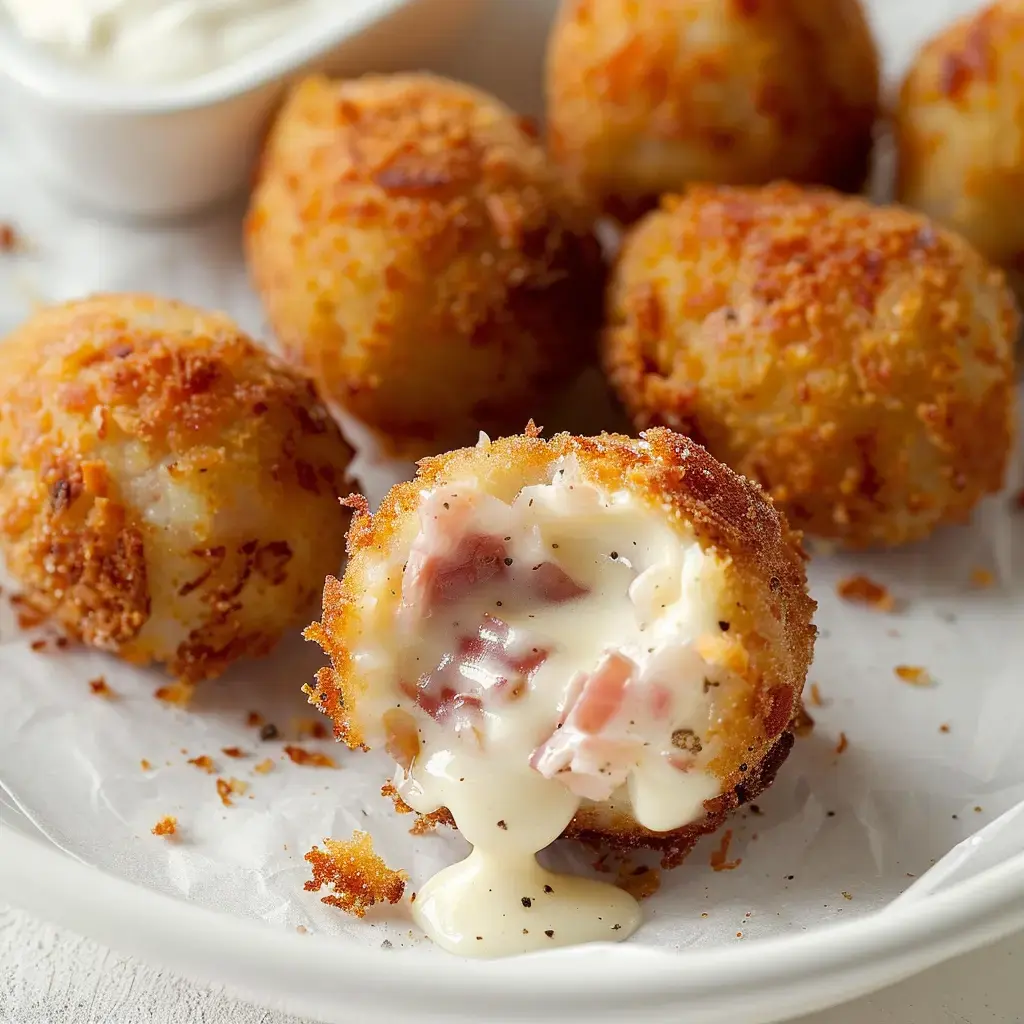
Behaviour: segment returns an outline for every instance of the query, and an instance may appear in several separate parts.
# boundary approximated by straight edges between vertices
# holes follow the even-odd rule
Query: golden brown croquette
[[[575,193],[594,207],[627,220],[653,206],[660,194],[679,191],[690,181],[759,185],[780,178],[826,184],[852,192],[860,188],[866,176],[878,103],[879,60],[865,16],[857,0],[564,0],[549,43],[547,74],[549,143],[552,156],[564,171]]]
[[[372,428],[391,454],[416,457],[474,440],[479,429],[500,432],[517,428],[591,358],[600,315],[603,272],[599,249],[577,207],[569,202],[530,125],[492,97],[470,87],[425,74],[404,74],[335,82],[313,77],[294,89],[269,137],[246,225],[246,250],[252,275],[275,330],[290,358],[310,369],[326,399],[346,409]]]
[[[898,200],[922,211],[966,236],[983,254],[1006,269],[1020,296],[1024,296],[1024,107],[1024,1],[1002,0],[955,22],[922,48],[906,77],[901,90],[896,119],[898,150]]]
[[[350,529],[348,567],[343,579],[327,579],[322,619],[306,631],[332,658],[308,690],[310,701],[334,720],[337,734],[353,748],[385,746],[401,767],[398,787],[385,787],[403,810],[402,779],[415,780],[434,744],[460,744],[451,736],[470,727],[486,761],[493,727],[503,736],[497,762],[514,774],[529,765],[546,774],[543,736],[563,738],[579,725],[584,745],[617,728],[611,706],[639,708],[605,750],[612,761],[647,729],[645,743],[663,732],[665,762],[683,772],[705,772],[706,797],[685,820],[658,831],[636,819],[623,783],[606,799],[597,791],[618,784],[573,762],[550,776],[554,787],[576,780],[584,798],[564,834],[622,846],[657,848],[667,863],[678,863],[699,836],[716,828],[730,810],[767,787],[789,751],[814,637],[801,542],[756,485],[738,476],[693,442],[659,427],[638,439],[609,434],[588,438],[561,433],[546,441],[534,431],[423,460],[415,480],[394,486],[374,514],[360,501]],[[594,658],[556,664],[592,618],[612,606],[615,626],[597,639]],[[647,691],[645,659],[666,654],[685,659]],[[467,683],[489,665],[499,669],[493,688]],[[632,676],[598,679],[610,658]],[[453,616],[458,640],[432,645]],[[602,691],[596,703],[584,682],[590,672]],[[452,676],[453,660],[470,664],[462,681]],[[450,823],[446,809],[416,808]],[[522,751],[516,722],[530,723]],[[483,607],[488,609],[476,636],[473,627]],[[465,772],[477,770],[471,752]]]
[[[0,346],[0,543],[8,567],[33,605],[86,643],[137,663],[160,662],[187,681],[216,675],[239,656],[264,654],[315,598],[325,574],[341,565],[347,516],[337,497],[345,492],[350,452],[308,380],[257,346],[227,317],[146,295],[102,295],[41,310]]]
[[[978,499],[1001,486],[1011,440],[1014,395],[1012,347],[1019,319],[1004,279],[963,238],[901,208],[879,208],[832,192],[777,185],[761,189],[693,187],[682,197],[668,198],[627,236],[612,282],[602,356],[610,380],[639,428],[658,422],[690,434],[736,470],[761,483],[798,528],[854,546],[899,544],[925,537],[936,525],[965,521]]]

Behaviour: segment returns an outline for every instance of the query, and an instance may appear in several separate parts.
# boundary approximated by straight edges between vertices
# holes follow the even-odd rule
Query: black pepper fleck
[[[719,620],[718,625],[721,631],[725,632],[729,631],[730,627],[730,622],[723,620]]]
[[[507,830],[508,827],[504,819],[497,821],[497,827],[503,830]]]
[[[266,723],[261,729],[259,735],[261,740],[266,741],[275,739],[279,736],[279,732],[276,726],[272,723]]]
[[[511,566],[513,563],[513,558],[511,557],[505,557],[503,561],[506,566]]]
[[[617,923],[612,926],[612,930],[620,930],[621,928],[621,924]]]
[[[532,902],[531,898],[525,896],[521,898],[521,902],[524,908],[529,908],[532,906]]]
[[[553,893],[553,888],[549,885],[545,884],[543,888],[544,892],[547,893]]]
[[[613,550],[610,554],[610,558],[613,560],[617,560],[619,556],[618,552]]]
[[[552,938],[554,935],[554,931],[551,929],[547,929],[544,933],[547,937]]]

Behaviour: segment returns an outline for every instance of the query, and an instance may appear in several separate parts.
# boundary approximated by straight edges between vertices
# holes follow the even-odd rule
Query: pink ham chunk
[[[475,635],[461,638],[454,653],[445,655],[436,668],[421,677],[412,693],[418,706],[438,722],[452,722],[457,729],[464,727],[484,709],[486,701],[494,697],[503,700],[514,700],[521,695],[531,676],[548,657],[549,650],[524,643],[503,620],[491,615],[485,615]]]
[[[616,788],[624,782],[644,754],[645,740],[654,723],[664,723],[673,711],[672,689],[662,684],[646,682],[638,678],[634,661],[617,652],[608,653],[592,673],[579,673],[570,681],[562,714],[551,736],[533,751],[529,765],[546,777],[558,779],[573,792],[582,797],[597,801],[607,800]]]

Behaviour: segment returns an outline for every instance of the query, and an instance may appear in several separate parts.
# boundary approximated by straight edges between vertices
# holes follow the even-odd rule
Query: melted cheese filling
[[[610,802],[653,831],[669,831],[703,817],[705,801],[720,793],[720,780],[706,768],[716,745],[707,732],[716,719],[715,701],[733,682],[723,670],[708,665],[698,652],[700,638],[720,637],[721,563],[625,491],[608,495],[580,478],[575,462],[557,462],[550,483],[523,488],[509,504],[464,483],[423,493],[419,529],[404,570],[395,650],[366,649],[356,653],[365,667],[387,673],[393,685],[377,688],[388,748],[400,764],[395,784],[404,801],[423,814],[446,805],[474,851],[466,860],[437,874],[419,892],[413,910],[418,922],[440,946],[463,955],[505,955],[581,942],[625,939],[641,922],[634,898],[606,883],[552,874],[538,864],[534,855],[561,834],[583,804]]]

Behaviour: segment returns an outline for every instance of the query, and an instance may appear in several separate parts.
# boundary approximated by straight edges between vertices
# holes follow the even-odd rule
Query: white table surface
[[[303,1024],[300,1019],[237,1000],[218,988],[196,984],[111,951],[91,941],[36,920],[20,910],[0,907],[0,1024]],[[1024,1020],[1024,938],[1023,934],[936,968],[882,992],[800,1020],[794,1024],[1000,1024]]]

